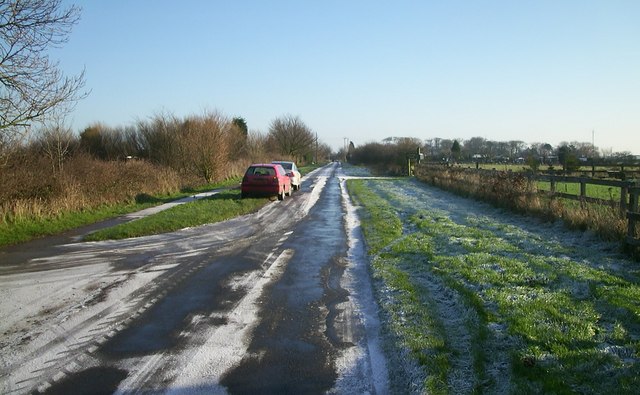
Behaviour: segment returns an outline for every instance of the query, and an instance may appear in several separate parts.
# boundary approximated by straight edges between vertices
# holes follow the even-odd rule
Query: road
[[[388,390],[386,365],[379,346],[376,313],[356,219],[346,193],[339,164],[331,164],[303,178],[303,188],[292,197],[271,203],[259,212],[227,221],[166,234],[126,240],[86,243],[77,241],[79,232],[0,251],[0,318],[1,392],[5,394],[36,393],[60,394],[84,393],[384,393]]]

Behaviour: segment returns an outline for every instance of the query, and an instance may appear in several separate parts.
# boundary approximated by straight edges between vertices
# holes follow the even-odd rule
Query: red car
[[[279,200],[283,200],[286,195],[291,196],[292,190],[290,178],[283,167],[279,164],[252,164],[247,170],[243,178],[241,186],[241,197],[243,198],[254,195],[267,196],[277,196]]]

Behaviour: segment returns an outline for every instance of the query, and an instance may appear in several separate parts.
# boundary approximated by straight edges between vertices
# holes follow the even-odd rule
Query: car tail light
[[[273,177],[273,184],[279,184],[279,182],[278,177]]]

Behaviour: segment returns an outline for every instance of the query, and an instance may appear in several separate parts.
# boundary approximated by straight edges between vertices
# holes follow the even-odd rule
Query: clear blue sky
[[[333,149],[342,148],[345,136],[357,145],[394,136],[464,139],[478,136],[497,141],[521,140],[528,143],[545,142],[555,146],[563,141],[592,142],[592,130],[596,147],[640,154],[640,0],[562,1],[425,1],[290,1],[266,0],[184,1],[76,1],[83,8],[81,20],[72,33],[68,44],[52,53],[67,74],[75,74],[86,67],[86,88],[91,90],[90,96],[79,103],[71,116],[71,125],[78,131],[94,122],[123,127],[163,111],[183,116],[216,110],[229,117],[243,116],[251,129],[266,132],[272,119],[284,115],[297,115]]]

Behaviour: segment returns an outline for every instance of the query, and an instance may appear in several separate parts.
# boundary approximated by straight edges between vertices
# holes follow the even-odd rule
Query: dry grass
[[[0,220],[4,223],[14,223],[25,220],[49,218],[53,218],[64,213],[94,209],[106,205],[132,202],[141,194],[158,195],[178,192],[184,183],[175,172],[166,168],[159,167],[143,161],[117,162],[106,162],[93,159],[85,155],[77,155],[66,162],[63,174],[54,172],[45,160],[35,159],[30,162],[15,163],[3,169],[0,177],[3,187],[0,193]]]

